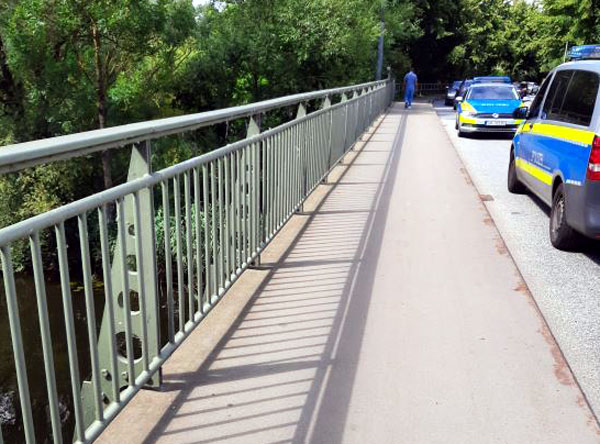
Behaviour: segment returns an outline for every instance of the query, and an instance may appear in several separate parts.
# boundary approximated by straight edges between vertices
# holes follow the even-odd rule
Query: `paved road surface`
[[[486,204],[548,323],[596,414],[600,414],[600,244],[591,241],[584,252],[576,253],[560,252],[551,246],[548,235],[549,209],[540,201],[531,195],[513,195],[506,190],[506,177],[511,141],[510,137],[490,137],[458,138],[454,129],[455,115],[451,108],[436,103],[436,109],[480,193],[493,197]]]
[[[166,386],[163,392],[143,392],[120,417],[100,442],[190,443],[438,444],[536,443],[579,444],[600,442],[599,429],[486,210],[466,174],[432,107],[419,105],[406,114],[397,104],[326,198],[310,215],[301,233],[277,263],[263,263],[275,267],[234,328],[205,363],[193,363],[195,356],[190,346],[211,338],[210,319],[227,304],[219,305],[173,357],[165,373]],[[157,410],[162,412],[158,423],[150,422]],[[230,293],[228,301],[235,301],[236,293]]]

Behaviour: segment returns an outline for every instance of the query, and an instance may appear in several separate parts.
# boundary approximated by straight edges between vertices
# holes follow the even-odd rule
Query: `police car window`
[[[562,107],[569,83],[574,71],[570,70],[565,71],[561,71],[556,74],[545,101],[541,117],[544,119],[559,121],[564,121],[561,111]]]
[[[483,86],[479,87],[472,87],[469,94],[468,99],[471,100],[518,100],[518,96],[516,92],[513,87],[499,86]]]
[[[599,87],[599,78],[596,73],[585,71],[576,71],[572,78],[567,91],[561,111],[561,120],[570,123],[585,126],[589,126],[591,122]]]
[[[549,75],[545,80],[539,90],[530,108],[529,114],[529,118],[536,118],[539,114],[541,107],[541,105],[549,85],[550,85],[551,78]]]

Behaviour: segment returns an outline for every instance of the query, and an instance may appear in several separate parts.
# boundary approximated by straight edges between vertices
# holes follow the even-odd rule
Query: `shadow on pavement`
[[[164,390],[181,390],[169,411],[154,428],[144,443],[211,443],[215,442],[242,443],[342,443],[345,424],[369,307],[376,268],[406,125],[403,115],[418,114],[416,109],[406,112],[397,104],[388,114],[379,129],[320,206],[311,215],[309,222],[278,264],[273,264],[273,271],[210,357],[197,372],[169,376],[164,382]]]

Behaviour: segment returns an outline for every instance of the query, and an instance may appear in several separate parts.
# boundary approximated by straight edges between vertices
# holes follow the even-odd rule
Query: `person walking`
[[[405,75],[404,79],[405,99],[405,108],[407,109],[412,107],[412,103],[415,91],[418,87],[418,77],[414,72],[412,67],[409,72]]]

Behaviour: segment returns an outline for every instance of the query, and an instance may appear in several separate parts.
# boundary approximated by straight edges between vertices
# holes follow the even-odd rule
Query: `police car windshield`
[[[469,93],[468,100],[518,100],[518,96],[514,88],[515,87],[499,86],[491,85],[489,86],[476,86],[472,87]]]

